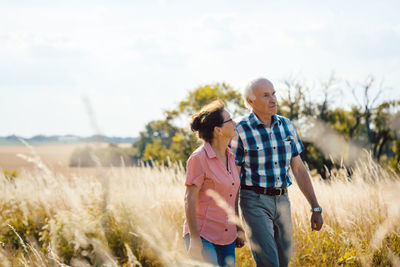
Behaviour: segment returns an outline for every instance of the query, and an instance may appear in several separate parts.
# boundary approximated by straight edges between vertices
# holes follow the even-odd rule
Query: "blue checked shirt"
[[[287,187],[293,183],[289,175],[290,162],[292,158],[300,154],[305,149],[292,122],[287,118],[277,115],[273,115],[271,121],[271,127],[267,128],[257,116],[252,112],[249,116],[243,119],[237,124],[236,129],[238,136],[232,139],[230,146],[235,153],[236,166],[241,166],[241,183],[249,186],[272,187]]]

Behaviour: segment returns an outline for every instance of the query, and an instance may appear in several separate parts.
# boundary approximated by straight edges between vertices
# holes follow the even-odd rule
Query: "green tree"
[[[364,82],[351,84],[347,82],[347,87],[343,88],[339,87],[337,79],[332,75],[326,82],[319,83],[317,90],[312,90],[308,87],[304,83],[294,79],[288,79],[284,81],[286,88],[285,93],[279,101],[279,113],[293,120],[310,117],[324,122],[328,124],[342,136],[344,140],[352,141],[360,146],[371,150],[372,154],[378,161],[391,166],[397,166],[399,152],[397,138],[394,131],[390,127],[390,121],[394,111],[399,107],[398,101],[384,102],[379,103],[379,97],[384,90],[383,86],[377,84],[373,76],[369,76]],[[327,172],[336,167],[331,161],[329,155],[325,155],[312,143],[304,142],[305,146],[305,150],[302,155],[305,160],[311,169],[316,169],[323,176],[328,174]],[[356,104],[351,106],[350,110],[343,107],[332,108],[335,99],[343,90],[352,92],[355,98]],[[316,101],[310,100],[310,91],[318,92],[322,93],[322,100]]]
[[[311,117],[324,122],[329,125],[346,140],[350,141],[371,150],[376,159],[398,171],[400,156],[400,142],[394,130],[390,128],[390,122],[395,110],[400,108],[400,101],[384,102],[379,103],[378,98],[384,87],[377,87],[372,76],[363,83],[352,85],[348,82],[346,87],[338,87],[338,81],[333,75],[326,81],[322,82],[315,88],[311,88],[299,80],[291,79],[284,81],[286,91],[278,101],[278,113],[293,120]],[[192,90],[173,108],[164,112],[164,118],[160,120],[149,122],[135,144],[140,157],[144,161],[152,160],[165,163],[178,161],[185,162],[189,156],[200,143],[197,137],[186,126],[190,117],[201,109],[205,105],[217,99],[224,101],[228,110],[232,113],[233,118],[247,113],[241,94],[226,83],[217,83],[213,84],[200,86]],[[304,141],[305,149],[302,156],[311,169],[315,169],[324,177],[328,177],[332,169],[339,167],[333,163],[328,155],[324,155],[314,143]],[[358,103],[348,108],[333,105],[338,95],[343,91],[352,91]],[[311,97],[310,91],[323,93],[321,97],[317,100]],[[376,86],[379,90],[372,98],[372,90]],[[357,97],[356,90],[361,91],[363,97]]]
[[[143,157],[144,162],[145,161],[150,161],[152,160],[160,162],[166,162],[168,159],[168,151],[165,145],[162,144],[162,139],[160,138],[153,138],[152,142],[151,142],[147,144],[146,145]]]
[[[182,129],[172,138],[172,142],[171,145],[169,149],[169,154],[172,161],[177,162],[175,161],[185,162],[193,151],[201,144],[200,140],[198,139],[194,133],[190,132],[186,129]]]
[[[394,142],[396,138],[396,134],[392,128],[391,129],[390,124],[392,117],[392,110],[400,106],[400,101],[391,101],[387,102],[384,102],[380,104],[372,115],[372,129],[373,141],[372,148],[373,154],[379,161],[383,153],[390,157],[396,157],[396,155],[392,154],[393,148],[397,146]]]
[[[336,109],[328,111],[325,117],[325,121],[334,129],[343,136],[347,139],[351,139],[354,136],[360,134],[360,129],[358,120],[359,120],[358,114],[359,114],[358,110],[352,107],[352,110],[348,111],[342,108],[336,108]]]
[[[191,116],[197,112],[205,105],[217,99],[224,101],[228,110],[235,116],[243,115],[245,110],[244,103],[240,93],[225,83],[215,83],[217,84],[206,85],[198,87],[193,90],[189,91],[187,96],[179,102],[176,108],[164,112],[164,119],[150,122],[146,125],[145,129],[140,135],[134,146],[138,149],[140,157],[145,161],[154,161],[167,163],[168,161],[175,162],[180,161],[185,162],[190,155],[200,144],[198,138],[187,128],[179,125],[183,121],[187,122]]]
[[[189,92],[187,96],[183,100],[179,102],[177,109],[173,110],[170,114],[172,119],[174,115],[182,114],[190,116],[197,112],[205,105],[217,99],[224,101],[227,106],[228,110],[232,113],[233,116],[243,115],[245,110],[245,105],[240,93],[232,88],[232,87],[225,83],[218,83],[214,84],[201,86]]]
[[[140,132],[138,140],[133,144],[138,150],[139,157],[145,160],[149,160],[148,156],[145,157],[146,146],[150,144],[154,143],[155,140],[160,140],[160,146],[166,147],[170,146],[172,142],[172,138],[177,132],[179,128],[173,125],[170,120],[158,120],[156,121],[152,121],[146,124],[144,131]],[[156,160],[157,157],[153,159]]]
[[[306,93],[308,89],[304,87],[301,82],[293,79],[288,79],[284,81],[286,88],[283,90],[285,93],[281,99],[279,99],[278,104],[279,107],[278,112],[279,114],[288,118],[291,120],[296,120],[300,118],[302,114],[303,110],[306,106]]]

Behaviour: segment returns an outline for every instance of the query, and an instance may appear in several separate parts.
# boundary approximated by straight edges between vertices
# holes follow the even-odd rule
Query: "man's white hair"
[[[249,104],[247,99],[249,98],[251,100],[255,100],[256,97],[255,96],[253,91],[255,86],[258,82],[262,80],[266,80],[266,79],[262,77],[259,77],[252,80],[248,83],[244,89],[243,96],[243,97],[245,101],[245,105],[248,109],[252,109],[251,105]]]

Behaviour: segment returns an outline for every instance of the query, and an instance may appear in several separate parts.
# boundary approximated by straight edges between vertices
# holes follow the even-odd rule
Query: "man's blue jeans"
[[[235,266],[235,241],[228,245],[217,245],[210,242],[202,238],[203,249],[202,253],[204,258],[206,262],[210,263],[216,266],[233,267]],[[190,236],[188,233],[185,237],[185,241],[186,249],[189,249],[190,240]]]
[[[251,230],[245,232],[248,236],[253,257],[256,262],[257,266],[288,266],[290,260],[291,248],[292,226],[290,206],[290,202],[288,196],[288,192],[280,196],[270,196],[257,193],[251,190],[240,189],[240,205],[244,222]]]

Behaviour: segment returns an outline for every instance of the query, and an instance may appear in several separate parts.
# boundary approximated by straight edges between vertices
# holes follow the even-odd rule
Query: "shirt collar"
[[[216,154],[212,148],[210,143],[206,142],[204,144],[204,148],[208,157],[211,158],[217,157],[216,156]]]
[[[255,128],[260,125],[264,125],[264,123],[256,116],[254,112],[251,112],[250,116],[249,117],[250,125],[254,128]],[[276,114],[271,117],[271,127],[272,129],[275,125],[276,124],[280,125],[282,123]]]
[[[217,157],[215,152],[212,147],[210,143],[206,142],[204,144],[204,149],[206,153],[209,158],[213,158]],[[226,149],[228,156],[233,156],[234,154],[232,150],[229,147]]]
[[[277,115],[276,114],[272,116],[271,119],[271,128],[275,126],[275,124],[280,125],[281,125],[282,122],[281,121]]]
[[[227,155],[230,156],[234,156],[234,153],[231,148],[228,147],[226,151],[227,151]]]

